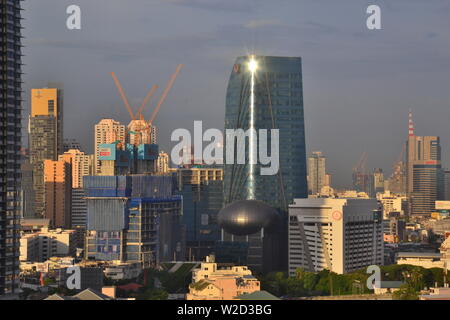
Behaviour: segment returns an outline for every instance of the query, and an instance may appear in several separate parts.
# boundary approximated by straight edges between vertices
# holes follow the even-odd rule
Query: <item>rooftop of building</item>
[[[39,230],[39,231],[24,233],[22,236],[22,238],[29,238],[35,236],[42,235],[46,235],[51,234],[49,235],[64,234],[72,234],[77,232],[76,230],[70,229],[64,229],[60,228],[54,229],[49,229],[46,227],[44,227]]]
[[[44,299],[45,300],[112,300],[112,298],[101,293],[95,290],[88,288],[73,296],[63,296],[65,295],[54,294]]]
[[[247,294],[243,294],[237,297],[237,299],[242,300],[281,300],[281,299],[264,290],[260,291],[256,291],[252,293]]]
[[[377,200],[373,198],[367,198],[345,197],[341,197],[339,198],[295,198],[293,203],[289,205],[290,208],[294,208],[298,206],[326,206],[329,204],[333,204],[342,203],[342,205],[346,204],[361,204],[371,202],[377,203]]]
[[[21,219],[20,224],[23,226],[31,226],[29,227],[36,226],[49,226],[50,222],[50,219],[31,219],[23,218],[25,219]]]
[[[397,255],[398,258],[439,258],[441,257],[441,253],[429,252],[398,252]]]

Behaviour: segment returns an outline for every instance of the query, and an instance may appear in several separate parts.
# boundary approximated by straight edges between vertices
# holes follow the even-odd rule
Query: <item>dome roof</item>
[[[278,220],[278,212],[273,208],[262,201],[254,200],[240,200],[230,204],[221,210],[218,215],[218,220],[219,226],[229,233],[235,235],[240,236],[253,234],[259,231],[263,228],[268,231],[276,225]]]

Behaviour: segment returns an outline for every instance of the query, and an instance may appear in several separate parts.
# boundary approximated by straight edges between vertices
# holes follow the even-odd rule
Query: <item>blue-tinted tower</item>
[[[245,164],[224,164],[224,205],[240,200],[261,200],[278,210],[282,219],[277,235],[270,240],[265,236],[263,230],[255,234],[243,236],[232,235],[222,231],[222,245],[232,247],[247,246],[246,253],[239,260],[258,270],[280,270],[286,268],[287,256],[287,209],[294,198],[307,198],[306,162],[302,72],[302,62],[301,57],[242,56],[237,58],[232,70],[228,86],[226,100],[225,129],[242,129],[246,132],[249,128],[260,129],[279,129],[279,172],[274,175],[260,175],[260,164],[252,166],[249,160],[249,145],[251,138],[247,140],[245,154]],[[274,260],[282,261],[280,265],[272,264]],[[270,149],[270,131],[269,131],[267,144]],[[273,256],[274,251],[282,255],[278,257]],[[225,156],[227,153],[227,141],[225,141]],[[237,248],[229,249],[235,252]]]

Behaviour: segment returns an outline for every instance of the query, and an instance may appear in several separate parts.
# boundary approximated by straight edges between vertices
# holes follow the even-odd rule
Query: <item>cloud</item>
[[[175,5],[196,8],[208,10],[219,11],[245,12],[253,12],[257,6],[256,7],[257,0],[242,1],[244,0],[161,0],[164,2],[169,3]]]
[[[259,28],[269,26],[281,25],[282,24],[279,20],[275,19],[262,19],[258,20],[252,20],[245,24],[245,28],[253,29],[254,28]]]

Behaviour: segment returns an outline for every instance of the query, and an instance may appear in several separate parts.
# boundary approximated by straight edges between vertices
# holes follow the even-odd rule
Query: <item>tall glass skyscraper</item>
[[[270,155],[271,137],[270,129],[279,129],[279,172],[274,175],[261,175],[260,170],[261,166],[259,160],[256,165],[251,165],[251,156],[250,149],[252,137],[247,138],[245,154],[245,164],[237,164],[235,154],[235,164],[224,164],[224,201],[226,205],[237,200],[253,199],[263,201],[277,209],[283,219],[283,226],[280,230],[280,234],[287,235],[287,213],[288,205],[296,198],[307,198],[307,184],[304,118],[302,84],[302,66],[300,57],[244,56],[237,58],[232,70],[228,86],[226,100],[225,129],[241,129],[245,131],[253,127],[256,131],[258,140],[262,138],[259,134],[259,129],[268,129],[267,139],[268,153]],[[246,243],[248,247],[246,263],[258,269],[266,259],[262,245],[264,236],[263,231],[254,235],[238,237],[223,232],[222,239],[225,243]],[[287,246],[287,237],[286,242],[282,241],[280,245],[282,252]],[[273,266],[268,269],[280,269],[280,266]],[[227,148],[228,140],[225,144],[225,155],[227,155]]]
[[[0,0],[0,24],[2,30],[0,34],[1,50],[1,57],[0,98],[1,102],[0,121],[1,130],[0,135],[0,236],[0,295],[16,293],[18,286],[19,263],[20,195],[20,169],[21,127],[21,33],[21,0]]]

